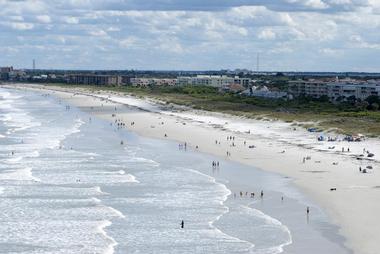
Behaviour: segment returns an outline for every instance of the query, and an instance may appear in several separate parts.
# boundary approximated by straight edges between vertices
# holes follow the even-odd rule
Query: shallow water
[[[179,149],[177,143],[143,138],[86,114],[73,107],[67,108],[66,104],[53,97],[36,93],[0,89],[0,211],[0,253],[282,253],[349,253],[342,246],[342,240],[336,233],[337,229],[328,223],[328,219],[319,208],[291,186],[288,179],[190,150]],[[233,196],[241,190],[257,193],[256,198]],[[307,219],[304,210],[306,205],[312,206],[313,216]],[[211,168],[212,160],[221,162],[219,168]],[[257,195],[262,189],[266,195],[261,199]],[[185,221],[185,229],[180,228],[181,219]]]

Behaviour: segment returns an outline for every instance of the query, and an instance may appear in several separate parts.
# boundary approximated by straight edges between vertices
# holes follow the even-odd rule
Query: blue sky
[[[152,69],[167,70],[176,69],[195,70],[244,68],[256,70],[256,54],[260,53],[260,70],[291,71],[359,71],[380,72],[380,0],[106,0],[0,0],[0,65],[12,65],[19,68],[32,68],[32,59],[36,59],[38,68],[61,69]]]

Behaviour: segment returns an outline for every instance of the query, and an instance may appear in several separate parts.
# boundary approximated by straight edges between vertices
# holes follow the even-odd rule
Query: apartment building
[[[315,98],[319,98],[323,96],[327,96],[331,101],[334,101],[343,98],[348,98],[353,96],[358,99],[364,100],[371,95],[380,96],[380,81],[359,81],[347,79],[346,80],[326,81],[322,81],[312,80],[306,81],[302,80],[289,82],[289,88],[288,92],[296,97],[303,95],[310,96]]]
[[[106,85],[104,86],[116,85],[118,86],[122,84],[122,80],[121,76],[113,75],[107,75],[87,74],[76,74],[72,75],[69,75],[67,81],[68,83],[73,84],[94,85],[100,85],[98,86]]]
[[[336,83],[338,82],[334,83],[329,83],[327,84],[328,96],[331,100],[336,100],[339,98],[348,98],[353,96],[358,99],[364,100],[370,96],[372,95],[379,96],[380,94],[380,82],[377,83],[373,82],[358,83],[346,82]]]
[[[308,81],[302,80],[299,80],[295,81],[289,81],[289,93],[296,97],[303,95],[312,96],[310,97],[318,98],[324,96],[328,96],[328,90],[326,84],[328,84],[324,81],[312,80],[306,80]]]
[[[134,86],[144,86],[142,87],[149,86],[173,86],[177,84],[177,79],[171,79],[165,78],[161,79],[157,78],[131,78],[130,80],[130,84]]]
[[[194,77],[187,76],[183,76],[179,77],[178,78],[177,84],[181,86],[184,85],[210,86],[220,88],[233,84],[238,84],[247,87],[251,84],[251,79],[247,78],[231,77],[224,75],[198,75]]]

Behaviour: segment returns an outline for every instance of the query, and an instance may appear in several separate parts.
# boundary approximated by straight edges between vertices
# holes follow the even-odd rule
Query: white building
[[[302,95],[306,95],[312,97],[317,98],[328,95],[327,86],[327,82],[325,81],[313,80],[308,80],[306,81],[302,80],[298,80],[296,81],[289,81],[289,93],[290,93],[297,97]]]
[[[310,96],[315,98],[319,98],[323,96],[327,96],[331,101],[337,100],[339,98],[347,99],[349,97],[354,96],[355,98],[363,100],[367,98],[368,96],[373,95],[380,96],[380,81],[359,81],[348,79],[343,80],[329,81],[319,81],[315,80],[303,81],[304,80],[296,81],[289,81],[289,93],[297,97],[303,95]]]
[[[379,96],[380,94],[380,82],[374,83],[375,82],[355,83],[345,82],[343,82],[338,83],[329,83],[325,86],[327,86],[328,96],[331,100],[336,100],[339,98],[346,98],[354,96],[355,98],[359,99],[364,100],[370,96],[372,95]]]
[[[224,75],[198,75],[194,77],[186,76],[178,77],[178,81],[177,84],[181,86],[185,85],[210,86],[220,88],[230,85],[234,84],[238,84],[244,86],[244,87],[248,87],[251,81],[251,79],[247,78],[231,77]]]
[[[173,86],[177,84],[177,79],[168,79],[150,78],[132,78],[131,77],[130,82],[133,86],[155,86],[162,86],[166,85],[169,86]]]

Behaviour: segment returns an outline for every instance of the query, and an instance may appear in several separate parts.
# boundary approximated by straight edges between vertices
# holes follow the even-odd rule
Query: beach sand
[[[301,190],[327,212],[332,222],[340,227],[340,232],[346,239],[346,246],[358,254],[376,254],[380,252],[380,221],[378,217],[380,209],[380,178],[379,170],[380,140],[376,139],[367,139],[361,142],[348,142],[344,141],[328,142],[317,142],[316,137],[321,134],[315,133],[310,133],[305,130],[280,121],[267,120],[263,121],[245,119],[223,114],[185,109],[183,107],[163,108],[145,100],[110,92],[101,92],[93,93],[88,90],[70,88],[34,86],[28,85],[23,86],[19,85],[20,90],[26,87],[33,90],[45,89],[44,93],[54,94],[66,102],[74,105],[85,111],[112,122],[118,120],[124,123],[126,128],[140,135],[149,137],[174,140],[182,143],[186,142],[188,147],[203,152],[290,177]],[[122,103],[136,106],[136,110],[124,111]],[[366,155],[359,157],[363,152],[363,148],[376,155],[370,159]],[[373,166],[366,175],[358,171],[360,167],[364,168],[367,166]],[[227,136],[233,136],[235,140],[227,140]]]

